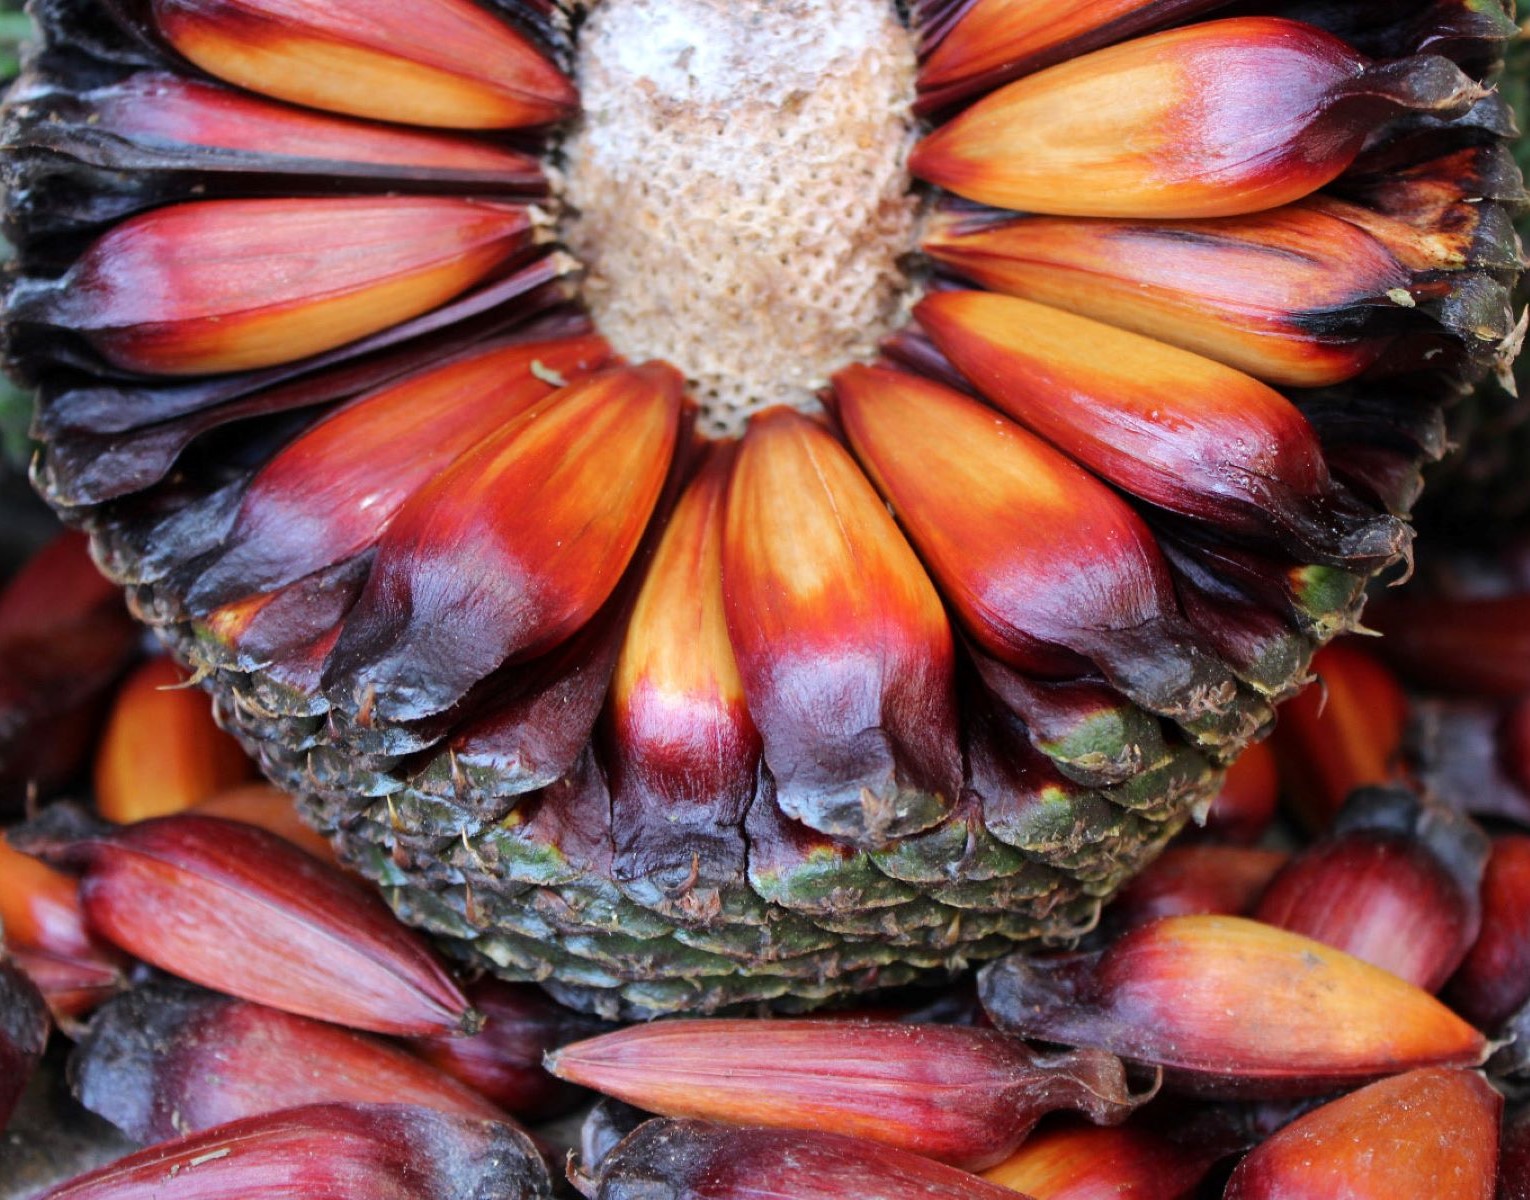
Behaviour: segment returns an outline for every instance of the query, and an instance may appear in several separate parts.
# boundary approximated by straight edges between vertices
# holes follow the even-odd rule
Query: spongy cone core
[[[778,403],[808,408],[832,371],[875,354],[877,340],[900,322],[910,291],[901,263],[916,246],[918,210],[906,165],[916,126],[911,113],[917,61],[913,39],[886,0],[602,0],[589,16],[580,36],[577,73],[584,100],[584,120],[566,141],[566,239],[590,271],[584,294],[603,331],[626,356],[666,358],[688,374],[711,433],[738,434],[751,413]]]

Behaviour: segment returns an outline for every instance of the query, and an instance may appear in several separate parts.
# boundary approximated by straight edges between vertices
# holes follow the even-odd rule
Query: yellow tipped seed
[[[1165,1068],[1167,1088],[1213,1097],[1276,1097],[1316,1095],[1422,1065],[1476,1066],[1490,1049],[1485,1038],[1426,992],[1358,959],[1310,939],[1243,918],[1219,916],[1183,916],[1164,919],[1131,931],[1102,952],[1052,955],[1016,954],[985,970],[979,981],[986,1010],[1001,1027],[1028,1037],[1107,1049],[1121,1057]]]
[[[342,0],[153,0],[152,13],[159,30],[176,49],[210,74],[252,90],[317,108],[391,121],[451,128],[506,128],[547,124],[572,115],[579,100],[572,83],[523,36],[470,0]]]

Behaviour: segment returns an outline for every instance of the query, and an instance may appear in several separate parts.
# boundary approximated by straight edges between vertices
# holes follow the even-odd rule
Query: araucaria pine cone
[[[6,229],[20,254],[4,326],[10,370],[38,388],[36,483],[215,698],[221,718],[400,913],[472,960],[609,1013],[649,1013],[779,999],[806,1002],[906,981],[1090,926],[1102,901],[1211,798],[1224,765],[1264,730],[1322,642],[1356,623],[1367,581],[1407,562],[1420,465],[1443,452],[1441,410],[1510,353],[1522,182],[1504,145],[1514,126],[1489,80],[1516,25],[1496,0],[910,0],[32,0],[45,37],[4,109]]]

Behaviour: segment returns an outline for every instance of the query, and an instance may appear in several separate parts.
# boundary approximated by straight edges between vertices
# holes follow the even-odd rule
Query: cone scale
[[[36,483],[214,699],[215,713],[399,914],[494,971],[610,1017],[825,999],[934,976],[1037,937],[1071,935],[1219,789],[1222,768],[1267,727],[1324,640],[1357,622],[1366,579],[1406,560],[1419,463],[1439,449],[1437,405],[1506,352],[1518,259],[1507,214],[1521,196],[1482,82],[1510,31],[1459,6],[1282,6],[1294,16],[1221,18],[1202,0],[1114,0],[1040,10],[1011,0],[807,1],[606,0],[586,19],[564,0],[106,0],[85,29],[77,0],[38,0],[43,43],[4,111],[7,234],[19,258],[4,317],[9,369],[38,390]]]

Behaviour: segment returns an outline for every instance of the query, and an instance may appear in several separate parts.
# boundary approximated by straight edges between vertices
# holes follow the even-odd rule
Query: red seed
[[[1250,216],[1196,221],[1126,221],[1028,216],[950,206],[935,213],[923,243],[927,254],[986,289],[1048,305],[1190,350],[1279,386],[1316,387],[1341,383],[1376,365],[1398,339],[1398,330],[1376,319],[1394,305],[1388,293],[1410,295],[1416,277],[1366,230],[1310,200]]]
[[[1045,1113],[1063,1108],[1086,1112],[1097,1123],[1119,1123],[1145,1098],[1131,1095],[1120,1060],[1096,1050],[1040,1055],[1018,1039],[988,1029],[882,1022],[831,1021],[677,1020],[628,1029],[569,1046],[550,1055],[547,1064],[559,1076],[612,1095],[647,1111],[729,1123],[841,1134],[880,1142],[973,1171],[992,1166],[1013,1151]]]
[[[1225,1192],[1225,1200],[1314,1200],[1318,1197],[1341,1197],[1351,1200],[1493,1200],[1503,1100],[1478,1073],[1430,1068],[1383,1080],[1303,1116],[1251,1152],[1236,1169]]]
[[[251,169],[291,170],[293,159],[333,164],[337,172],[355,176],[357,166],[366,165],[383,178],[411,174],[481,183],[491,179],[507,190],[544,188],[546,180],[536,158],[497,143],[347,119],[273,102],[224,87],[163,72],[145,72],[87,93],[89,117],[81,117],[99,137],[106,133],[165,153],[167,146],[204,148],[227,155],[237,151],[256,160]]]
[[[525,206],[447,197],[387,196],[211,200],[172,205],[129,218],[96,240],[61,279],[41,285],[16,307],[17,318],[77,331],[111,363],[126,370],[180,376],[250,370],[292,362],[341,346],[436,308],[489,278],[535,240],[534,219]]]
[[[922,27],[922,51],[934,45],[921,67],[919,82],[923,106],[936,110],[1034,71],[1163,26],[1188,20],[1198,13],[1216,6],[1217,0],[1055,0],[1043,7],[1013,0],[969,0],[956,6],[944,0],[923,0],[916,8],[928,8],[939,17]]]
[[[28,976],[41,992],[56,1022],[64,1031],[73,1035],[80,1019],[90,1014],[99,1006],[128,988],[130,979],[120,967],[99,961],[73,959],[44,952],[17,949],[12,951],[12,961]]]
[[[1043,1200],[1190,1200],[1223,1151],[1213,1146],[1176,1144],[1156,1134],[1133,1126],[1101,1127],[1070,1123],[1047,1127],[1033,1135],[1007,1160],[983,1173],[983,1178]]]
[[[119,961],[116,954],[88,930],[75,879],[14,848],[4,836],[0,836],[0,923],[7,947],[85,960]]]
[[[616,588],[660,499],[681,425],[685,379],[670,365],[652,364],[619,366],[582,378],[480,442],[406,502],[382,536],[370,575],[327,662],[323,685],[339,713],[363,721],[409,722],[444,711],[509,658],[526,659],[553,649],[588,624]]]
[[[1426,57],[1374,64],[1331,35],[1299,22],[1253,17],[1201,23],[1136,39],[1050,68],[993,92],[920,141],[909,161],[913,175],[969,199],[1019,211],[1097,217],[1214,217],[1261,211],[1302,198],[1337,178],[1355,159],[1372,133],[1387,121],[1410,111],[1459,116],[1484,95],[1481,89],[1446,60]],[[1099,103],[1102,80],[1109,80],[1111,103]]]
[[[1377,968],[1310,939],[1246,919],[1216,916],[1170,917],[1131,931],[1101,952],[1048,955],[1014,954],[980,973],[980,992],[986,1009],[999,1027],[1036,1039],[1104,1048],[1126,1059],[1165,1068],[1166,1088],[1207,1097],[1277,1098],[1316,1095],[1416,1066],[1481,1064],[1490,1048],[1482,1035],[1425,992]]]
[[[1376,518],[1345,502],[1330,478],[1316,430],[1294,403],[1262,382],[1200,354],[1044,304],[986,292],[950,290],[929,294],[916,306],[915,317],[937,346],[994,406],[1109,483],[1151,505],[1245,536],[1275,542],[1303,561],[1355,567],[1386,562],[1407,546],[1408,533],[1393,517]]]
[[[94,567],[84,535],[67,531],[36,553],[0,591],[0,805],[20,798],[29,782],[51,787],[68,781],[87,763],[105,691],[131,659],[140,634],[127,613],[118,589]]]
[[[730,886],[742,887],[746,856],[742,820],[757,791],[761,739],[751,718],[728,629],[722,568],[724,518],[736,444],[713,443],[714,448],[676,505],[655,550],[624,631],[609,694],[610,751],[605,760],[616,837],[612,875],[627,894],[685,921],[704,916]]]
[[[414,0],[407,8],[388,0],[350,0],[343,5],[300,0],[151,0],[152,19],[160,34],[188,59],[215,77],[310,107],[427,126],[493,129],[543,125],[577,112],[578,94],[573,85],[526,37],[490,11],[467,0]]]
[[[491,1196],[527,1200],[550,1196],[550,1183],[542,1160],[524,1134],[504,1124],[401,1105],[330,1105],[304,1107],[245,1119],[143,1150],[49,1190],[40,1200],[251,1200],[255,1197],[286,1197],[310,1200],[472,1200]]]
[[[1275,877],[1253,914],[1255,918],[1336,947],[1431,992],[1437,991],[1457,968],[1477,938],[1481,923],[1480,887],[1489,847],[1486,835],[1468,818],[1405,789],[1368,788],[1353,793],[1330,835],[1298,855]]]
[[[981,649],[1013,667],[1051,677],[1074,677],[1094,665],[1121,691],[1150,711],[1187,719],[1224,715],[1238,698],[1235,684],[1223,666],[1202,650],[1183,618],[1158,543],[1139,515],[1113,491],[1049,444],[969,397],[924,379],[889,369],[853,366],[835,376],[834,408],[865,471],[892,507],[957,619]]]
[[[375,545],[403,504],[462,455],[539,404],[544,405],[556,389],[547,376],[575,379],[607,361],[610,347],[597,337],[526,340],[514,339],[478,346],[368,392],[335,408],[286,445],[253,475],[242,496],[236,516],[216,550],[198,560],[196,577],[187,581],[186,604],[194,614],[275,589],[345,561]]]
[[[757,726],[782,812],[820,832],[860,844],[878,845],[937,823],[954,803],[961,784],[961,759],[957,736],[954,635],[939,595],[909,543],[849,453],[821,424],[788,409],[774,408],[753,419],[738,456],[729,488],[722,548],[722,580],[728,627],[750,714]]]
[[[1026,1200],[1024,1195],[906,1151],[833,1133],[729,1128],[700,1121],[656,1120],[643,1125],[616,1146],[591,1173],[573,1172],[572,1181],[589,1200],[754,1200],[766,1196],[806,1200]]]
[[[1311,668],[1320,681],[1281,707],[1273,744],[1279,762],[1285,798],[1303,824],[1312,832],[1328,827],[1353,789],[1394,779],[1409,707],[1400,683],[1384,665],[1346,640],[1330,645],[1316,655]]]
[[[56,1017],[67,1019],[79,1017],[126,985],[124,957],[88,930],[76,880],[11,847],[4,837],[0,837],[0,929],[15,961],[43,993]]]
[[[140,1143],[151,1144],[248,1117],[319,1103],[410,1104],[468,1117],[512,1123],[501,1110],[471,1089],[395,1045],[375,1037],[221,995],[172,984],[141,987],[98,1011],[70,1059],[69,1078],[77,1100]]]
[[[475,1031],[480,1019],[423,938],[397,921],[376,893],[263,829],[218,818],[183,814],[83,836],[73,832],[48,847],[48,857],[84,864],[80,895],[91,926],[114,944],[171,973],[221,991],[290,1012],[376,1032],[412,1035]],[[41,821],[34,837],[50,837]]]
[[[1492,1033],[1530,1001],[1530,836],[1510,835],[1495,839],[1483,879],[1481,892],[1482,918],[1480,934],[1444,993],[1446,1000],[1467,1019]]]

